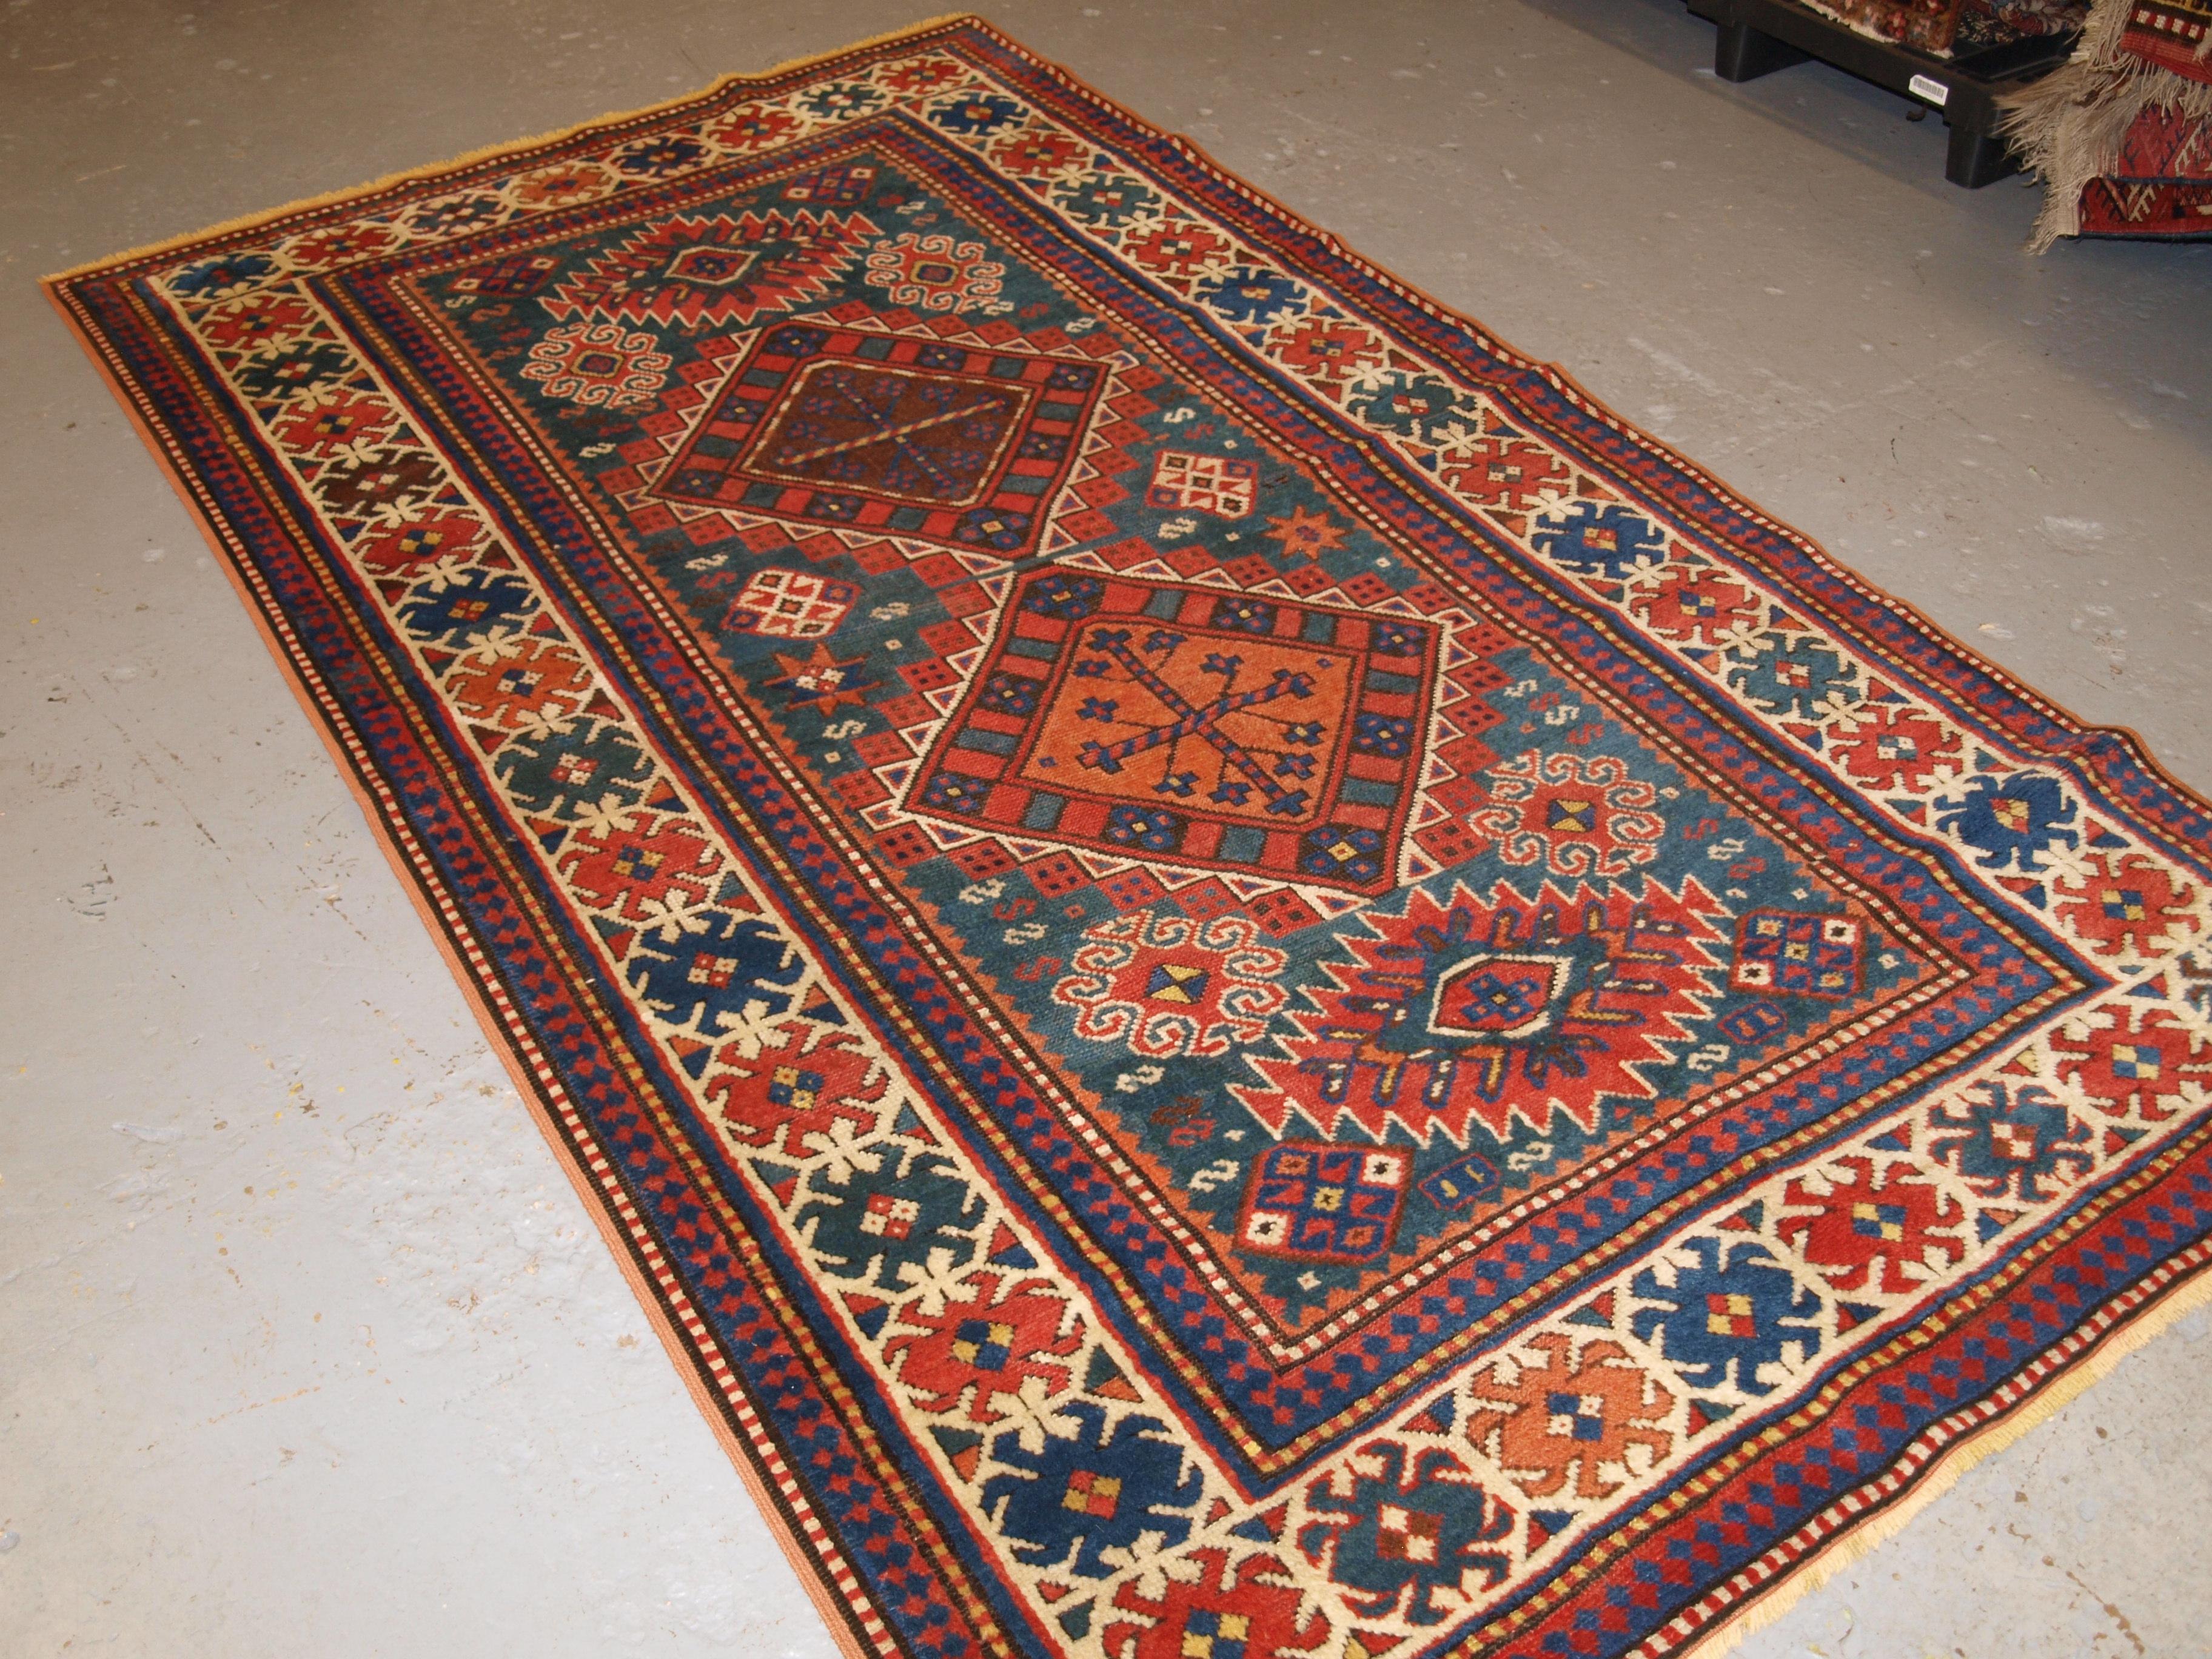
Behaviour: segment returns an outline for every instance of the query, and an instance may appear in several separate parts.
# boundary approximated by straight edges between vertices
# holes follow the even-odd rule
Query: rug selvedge
[[[438,186],[428,182],[71,289],[125,385],[150,386],[157,326],[288,480],[257,491],[212,445],[191,459],[289,617],[314,586],[370,659],[324,699],[373,772],[399,775],[371,704],[420,702],[416,773],[385,814],[432,824],[450,796],[510,873],[459,885],[450,855],[422,875],[526,1029],[662,1261],[684,1328],[870,1648],[1171,1654],[1662,1651],[1690,1638],[2080,1348],[2075,1329],[2197,1266],[2212,1200],[2203,1158],[2212,979],[2198,808],[2097,746],[2085,771],[2007,686],[1877,647],[1815,591],[1679,504],[1704,486],[1540,372],[1469,334],[998,38],[972,26],[873,49]],[[254,495],[279,495],[310,550],[247,525]],[[170,423],[195,418],[176,392],[142,398]],[[1611,466],[1580,427],[1645,459]]]

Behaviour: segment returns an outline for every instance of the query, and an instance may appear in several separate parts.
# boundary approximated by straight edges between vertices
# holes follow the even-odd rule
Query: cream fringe
[[[2047,198],[2030,238],[2029,252],[2041,253],[2061,238],[2079,234],[2081,195],[2090,180],[2113,171],[2127,131],[2146,106],[2160,104],[2188,118],[2212,121],[2212,88],[2120,52],[2119,45],[2131,9],[2125,0],[2098,0],[2069,64],[2003,102],[2006,111],[1997,130],[2019,147],[2028,169],[2045,179]]]
[[[957,24],[982,24],[973,14],[948,12],[821,52],[795,57],[762,71],[722,75],[705,88],[639,108],[606,113],[569,127],[481,148],[433,163],[390,173],[356,186],[301,198],[278,207],[229,219],[188,234],[163,239],[44,276],[42,284],[48,287],[185,247],[218,236],[249,229],[309,210],[384,191],[404,184],[435,178],[477,162],[535,149],[572,138],[597,127],[619,125],[701,101],[733,84],[769,79],[860,50],[933,32]]]
[[[1675,1659],[1719,1659],[1753,1633],[1780,1619],[1800,1598],[1851,1566],[1899,1532],[1977,1464],[2004,1449],[2060,1412],[2125,1358],[2175,1324],[2212,1304],[2212,1273],[2185,1279],[2154,1304],[2102,1339],[2090,1354],[2043,1389],[2035,1398],[1950,1446],[1914,1483],[1906,1494],[1877,1516],[1855,1524],[1814,1558],[1778,1576],[1771,1586],[1713,1633],[1678,1654]]]

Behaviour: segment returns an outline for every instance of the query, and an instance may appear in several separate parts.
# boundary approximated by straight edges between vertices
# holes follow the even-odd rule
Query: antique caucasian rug
[[[204,520],[725,1441],[853,1654],[1241,1659],[1659,1655],[1686,1648],[2080,1383],[2186,1295],[2212,1230],[2212,820],[2124,737],[2077,725],[1582,394],[988,27],[957,19],[690,99],[118,259],[52,288]]]

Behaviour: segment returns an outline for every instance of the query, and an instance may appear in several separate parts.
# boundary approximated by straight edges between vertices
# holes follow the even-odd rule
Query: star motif
[[[1345,528],[1334,523],[1326,514],[1296,507],[1289,514],[1270,519],[1267,538],[1279,543],[1286,557],[1296,559],[1315,559],[1340,544],[1346,533]]]
[[[825,714],[847,703],[864,707],[866,684],[857,671],[865,658],[835,659],[825,646],[817,643],[805,658],[778,652],[775,659],[783,672],[763,683],[764,689],[783,689],[787,693],[788,707],[794,708],[810,708]]]

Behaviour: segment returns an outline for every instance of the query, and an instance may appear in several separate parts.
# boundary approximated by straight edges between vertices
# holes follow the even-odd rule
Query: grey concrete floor
[[[848,42],[927,14],[898,0],[237,3],[206,0],[0,0],[0,1650],[166,1656],[829,1655],[833,1650],[572,1196],[230,590],[129,427],[33,287],[45,270]],[[2136,726],[2183,778],[2211,787],[2212,249],[2082,245],[2022,258],[2034,197],[2017,181],[1968,195],[1942,182],[1942,131],[1893,99],[1815,66],[1733,88],[1706,74],[1712,35],[1674,0],[1448,0],[1339,6],[1207,0],[1003,0],[994,19],[1594,391],[2085,717]],[[1747,1658],[2212,1654],[2202,1517],[2212,1492],[2212,1319],[2182,1323],[1744,1647]]]

